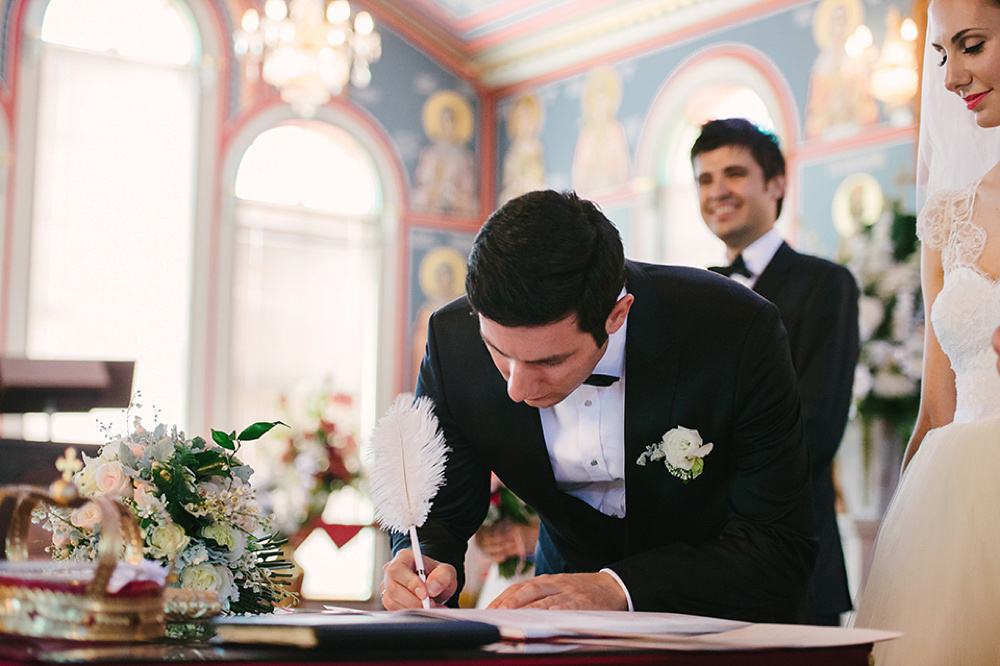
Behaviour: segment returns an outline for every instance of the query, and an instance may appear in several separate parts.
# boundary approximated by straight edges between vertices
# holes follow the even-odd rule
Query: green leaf
[[[213,476],[229,476],[230,463],[226,456],[216,450],[207,450],[190,455],[191,461],[189,464],[190,469],[194,472],[197,478],[203,478]]]
[[[213,441],[222,448],[232,451],[236,449],[234,441],[235,438],[235,432],[231,435],[229,435],[224,432],[212,429],[211,432]]]
[[[237,439],[241,441],[249,441],[256,440],[276,426],[281,425],[289,427],[281,421],[275,421],[273,422],[257,422],[245,428],[239,435]]]
[[[502,578],[511,578],[516,574],[518,558],[515,556],[510,556],[498,564],[498,572]]]
[[[502,578],[511,578],[518,574],[527,572],[532,564],[525,559],[512,555],[497,564],[498,572]]]
[[[534,516],[535,512],[531,507],[527,505],[514,493],[504,486],[501,486],[499,490],[499,507],[501,515],[511,520],[516,523],[525,525],[532,522],[530,516]]]
[[[690,472],[691,475],[690,478],[695,478],[701,474],[703,470],[704,466],[704,462],[702,458],[696,458],[693,462]]]

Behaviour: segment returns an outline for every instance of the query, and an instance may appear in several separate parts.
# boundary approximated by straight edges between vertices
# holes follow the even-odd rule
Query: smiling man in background
[[[859,350],[858,289],[851,272],[836,263],[794,251],[774,227],[781,210],[786,188],[785,161],[775,136],[738,117],[707,122],[691,151],[703,219],[710,230],[725,243],[728,266],[711,268],[760,294],[777,306],[785,327],[798,380],[806,441],[810,453],[815,514],[820,548],[814,575],[817,624],[838,625],[842,614],[852,608],[836,514],[833,462],[846,426]]]

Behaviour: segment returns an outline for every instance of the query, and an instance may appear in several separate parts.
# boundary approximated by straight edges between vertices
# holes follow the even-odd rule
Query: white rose
[[[180,587],[186,589],[213,591],[217,592],[224,608],[228,608],[227,599],[236,599],[237,591],[232,573],[227,567],[206,562],[186,567],[180,574]]]
[[[118,459],[117,458],[117,453],[119,449],[118,445],[121,440],[119,438],[104,445],[100,450],[97,460],[104,462]]]
[[[172,522],[160,524],[153,528],[149,536],[149,553],[155,557],[163,557],[172,560],[187,546],[190,540],[181,526]]]
[[[93,529],[95,525],[100,524],[101,512],[96,503],[92,502],[88,503],[74,510],[70,517],[71,524],[82,529]]]
[[[131,478],[126,474],[122,465],[116,461],[106,461],[98,466],[94,475],[94,479],[98,492],[114,497],[131,496],[132,492]]]
[[[219,591],[224,583],[224,578],[222,574],[221,568],[211,563],[207,562],[186,567],[181,573],[180,578],[180,587],[187,589],[215,591]]]
[[[636,461],[638,465],[643,466],[649,461],[663,460],[668,471],[686,483],[700,475],[704,467],[703,458],[713,450],[713,443],[704,444],[700,434],[695,430],[681,426],[677,426],[664,434],[663,438],[658,442],[648,446]]]
[[[667,463],[678,469],[690,471],[695,466],[696,461],[701,465],[701,458],[711,452],[713,444],[704,444],[698,431],[679,426],[665,433],[663,440],[663,446]]]
[[[243,555],[246,551],[246,536],[240,531],[231,526],[221,523],[214,523],[203,528],[201,532],[203,536],[213,540],[228,551],[227,559],[237,559]]]
[[[81,495],[86,496],[90,496],[97,493],[98,489],[95,480],[95,474],[96,464],[89,464],[93,459],[88,459],[84,456],[85,466],[74,476],[74,481]]]

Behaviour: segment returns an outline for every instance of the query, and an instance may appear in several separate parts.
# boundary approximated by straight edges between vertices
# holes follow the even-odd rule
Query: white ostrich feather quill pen
[[[403,393],[398,396],[377,424],[373,433],[370,462],[367,472],[369,487],[377,521],[385,528],[401,534],[409,533],[416,568],[421,580],[427,580],[416,529],[426,521],[435,495],[444,481],[445,463],[448,450],[433,411],[433,401],[426,397],[415,398],[413,394]],[[429,599],[423,598],[424,607],[429,609]]]

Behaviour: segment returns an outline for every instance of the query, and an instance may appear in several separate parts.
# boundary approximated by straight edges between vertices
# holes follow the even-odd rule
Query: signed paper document
[[[526,609],[508,610],[432,609],[406,612],[439,617],[476,621],[495,625],[504,639],[510,641],[537,641],[686,651],[726,651],[829,647],[863,645],[899,637],[901,633],[869,629],[758,623],[752,623],[672,613],[609,611],[563,611]]]
[[[407,611],[416,614],[484,622],[498,627],[503,638],[509,640],[535,640],[559,637],[633,637],[664,634],[684,635],[716,634],[751,626],[745,622],[671,613],[608,611],[561,611],[530,609],[502,610],[485,609],[441,609]]]

